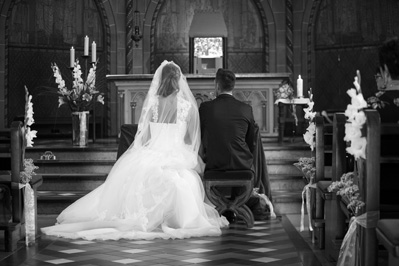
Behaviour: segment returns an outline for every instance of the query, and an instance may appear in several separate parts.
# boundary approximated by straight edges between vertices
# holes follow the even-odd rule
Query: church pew
[[[345,117],[344,113],[335,113],[333,116],[333,126],[332,133],[333,131],[332,148],[332,179],[319,181],[317,184],[317,189],[324,201],[325,234],[325,254],[328,260],[335,261],[337,260],[341,244],[346,232],[346,226],[345,217],[340,207],[340,201],[335,192],[328,192],[328,188],[332,182],[340,180],[341,176],[345,173],[351,170],[349,166],[352,159],[352,157],[346,153],[346,142],[344,141],[346,117]]]
[[[4,231],[4,243],[6,251],[14,251],[17,247],[17,242],[25,237],[25,223],[23,211],[23,194],[20,185],[20,172],[23,171],[23,163],[25,154],[24,141],[24,136],[22,126],[22,122],[18,121],[14,121],[9,129],[0,130],[0,162],[1,166],[0,171],[0,187],[2,192],[1,203],[2,211],[0,215],[2,215],[0,222],[0,230]],[[35,193],[37,188],[42,182],[41,176],[33,176],[33,177],[30,183]],[[37,219],[37,207],[35,210],[36,232],[38,232]]]
[[[378,112],[374,110],[364,110],[367,118],[366,127],[364,125],[366,140],[367,138],[366,159],[357,159],[356,162],[358,173],[358,183],[361,197],[366,204],[361,213],[369,213],[375,211],[379,211],[380,207],[380,162],[381,140],[381,127],[380,118]],[[366,266],[377,265],[378,252],[378,248],[375,227],[363,228],[359,226],[357,230],[360,236],[360,242],[359,242],[361,253],[358,257],[360,264]]]
[[[359,215],[366,213],[369,215],[376,212],[380,218],[394,218],[399,217],[399,203],[397,197],[399,190],[397,175],[399,168],[399,158],[398,154],[399,142],[396,137],[399,135],[399,124],[381,124],[379,113],[375,110],[364,110],[367,118],[366,126],[363,127],[367,141],[366,155],[366,159],[359,158],[355,163],[358,171],[357,181],[361,197],[365,204]],[[378,251],[378,243],[376,233],[377,219],[368,219],[366,229],[358,225],[357,232],[360,237],[359,246],[360,254],[358,255],[359,265],[377,265]],[[346,211],[346,202],[341,202],[342,210]]]
[[[384,246],[389,253],[389,266],[399,265],[399,236],[398,232],[399,220],[399,202],[398,198],[399,188],[399,183],[397,179],[397,175],[399,168],[398,164],[399,156],[399,124],[384,124],[381,128],[381,168],[380,175],[381,179],[380,183],[381,187],[380,200],[381,200],[380,205],[381,210],[380,215],[381,218],[378,222],[376,230],[377,239],[380,244]]]
[[[330,174],[332,163],[332,126],[330,123],[326,123],[323,115],[317,114],[315,117],[316,134],[315,135],[315,164],[316,170],[314,183],[317,185],[320,182],[324,182],[327,180],[331,180]],[[322,193],[318,190],[314,188],[311,188],[311,195],[312,217],[311,221],[313,229],[312,238],[312,242],[317,242],[318,248],[324,249],[325,245],[325,228],[324,205],[324,201]]]

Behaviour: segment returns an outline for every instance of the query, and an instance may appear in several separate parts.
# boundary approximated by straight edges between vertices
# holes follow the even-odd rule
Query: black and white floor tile
[[[254,227],[250,229],[239,223],[223,230],[222,237],[204,237],[179,240],[165,240],[159,239],[148,241],[139,240],[135,241],[122,240],[116,241],[98,241],[72,240],[46,236],[39,237],[34,246],[26,247],[21,242],[19,249],[13,253],[0,252],[0,266],[35,265],[76,265],[87,266],[92,265],[117,266],[130,265],[139,266],[172,265],[176,266],[185,265],[235,265],[304,266],[317,265],[324,266],[335,265],[323,260],[323,256],[318,256],[296,229],[292,223],[293,219],[284,215],[274,219],[256,222]],[[41,221],[42,226],[51,224],[55,217],[49,217]]]

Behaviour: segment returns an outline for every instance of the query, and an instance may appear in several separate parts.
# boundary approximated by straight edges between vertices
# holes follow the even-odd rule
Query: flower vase
[[[85,147],[88,146],[88,139],[89,117],[89,111],[83,111],[81,112],[72,112],[72,140],[73,146]]]

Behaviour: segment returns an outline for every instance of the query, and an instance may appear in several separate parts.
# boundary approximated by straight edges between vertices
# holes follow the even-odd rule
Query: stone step
[[[73,147],[70,140],[62,142],[56,142],[59,140],[48,140],[35,143],[34,148],[28,148],[26,152],[26,158],[33,158],[35,165],[39,166],[38,173],[43,175],[43,183],[38,192],[38,214],[58,214],[64,209],[79,198],[100,185],[104,182],[116,159],[117,145],[117,141],[111,141],[104,144],[96,144],[90,143],[89,147],[81,148]],[[301,157],[310,157],[310,150],[308,146],[300,144],[281,145],[271,142],[264,142],[264,149],[268,170],[273,200],[276,210],[279,214],[292,213],[300,213],[301,201],[301,192],[305,184],[300,171],[293,165]],[[56,160],[40,160],[40,156],[47,151],[51,151],[56,156]]]
[[[269,175],[270,186],[272,191],[302,191],[306,183],[302,175],[286,175],[284,174],[272,175],[273,174]]]
[[[112,160],[116,160],[117,153],[117,149],[113,147],[111,148],[97,149],[99,148],[72,148],[64,149],[66,148],[61,149],[61,148],[57,149],[51,148],[32,148],[26,149],[25,158],[31,158],[35,160],[40,160],[45,154],[49,154],[49,152],[54,156],[56,160]]]
[[[266,160],[283,159],[288,159],[297,161],[302,157],[311,157],[311,153],[310,149],[302,150],[304,149],[294,149],[296,150],[290,149],[285,149],[277,147],[264,147],[264,152]]]
[[[38,214],[58,214],[67,207],[74,202],[91,191],[80,190],[80,191],[71,190],[73,191],[65,190],[58,190],[56,191],[38,191],[38,198],[37,202],[38,208]],[[280,190],[278,191],[272,191],[272,199],[274,208],[276,213],[281,214],[285,214],[300,213],[301,207],[301,191],[288,191]]]
[[[269,175],[280,175],[278,174],[285,175],[300,175],[302,174],[300,170],[293,165],[295,163],[299,161],[296,159],[286,159],[280,158],[282,159],[266,159],[267,168]]]
[[[88,193],[90,191],[72,191],[65,190],[61,191],[38,191],[37,202],[37,210],[38,214],[59,214],[66,208],[71,204],[80,198]]]
[[[43,183],[39,188],[40,191],[46,191],[69,190],[73,191],[88,190],[92,190],[99,186],[105,181],[107,177],[107,173],[42,173]],[[301,191],[305,185],[305,181],[302,175],[288,175],[282,174],[274,175],[270,174],[269,176],[270,184],[272,191],[284,190],[285,191]]]
[[[302,201],[302,196],[301,191],[287,191],[281,190],[279,191],[272,191],[272,199],[274,208],[276,213],[279,214],[296,214],[300,213],[301,209]]]
[[[115,163],[115,160],[34,160],[34,164],[40,168],[36,172],[41,174],[46,173],[52,173],[75,174],[90,174],[94,173],[99,174],[108,174],[112,168]]]
[[[64,190],[73,191],[90,191],[94,189],[100,185],[106,180],[107,174],[97,173],[88,173],[84,174],[80,173],[73,174],[73,173],[46,173],[42,175],[43,181],[42,185],[37,189],[40,191],[60,191]]]
[[[45,152],[50,152],[55,156],[57,160],[116,160],[118,145],[117,140],[113,139],[99,140],[94,143],[90,143],[88,147],[79,147],[73,146],[70,140],[61,139],[51,140],[41,140],[35,141],[33,147],[27,148],[25,156],[27,158],[31,158],[38,161]]]

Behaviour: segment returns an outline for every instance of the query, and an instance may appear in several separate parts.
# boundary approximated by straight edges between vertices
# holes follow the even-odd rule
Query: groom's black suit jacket
[[[204,160],[206,164],[205,171],[210,170],[254,170],[253,165],[253,152],[256,145],[255,132],[255,123],[251,106],[236,99],[231,95],[225,94],[221,94],[214,100],[202,103],[199,109],[201,128],[201,132]]]

